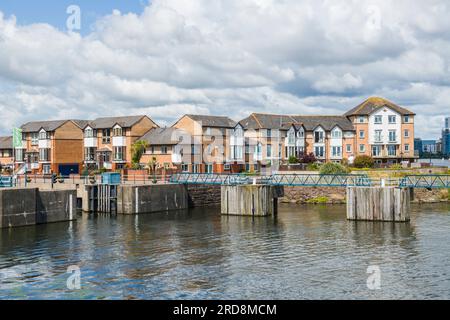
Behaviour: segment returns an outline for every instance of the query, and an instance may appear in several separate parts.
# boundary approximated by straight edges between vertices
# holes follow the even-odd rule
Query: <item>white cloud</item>
[[[252,111],[320,114],[344,112],[368,96],[382,95],[418,113],[416,134],[426,137],[438,136],[439,127],[429,125],[429,118],[435,123],[448,112],[450,44],[449,32],[449,5],[445,0],[417,1],[382,1],[283,0],[155,0],[140,14],[125,14],[115,10],[111,15],[100,18],[91,33],[83,37],[75,33],[62,32],[47,24],[19,25],[14,17],[6,17],[0,12],[0,133],[8,133],[11,127],[31,119],[60,118],[91,118],[107,114],[147,113],[163,124],[171,124],[184,113],[225,114],[237,120]]]

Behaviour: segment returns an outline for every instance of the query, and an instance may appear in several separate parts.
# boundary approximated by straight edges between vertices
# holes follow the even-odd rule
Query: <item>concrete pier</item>
[[[5,228],[25,226],[55,222],[76,220],[76,198],[77,200],[76,190],[67,190],[41,191],[36,188],[25,188],[21,189],[8,189],[0,190],[0,228]]]
[[[352,220],[377,221],[382,221],[405,222],[410,220],[410,190],[407,188],[381,187],[347,187],[347,219]]]
[[[221,188],[221,213],[225,215],[263,216],[273,215],[277,213],[278,203],[278,198],[284,196],[283,187],[266,185],[223,185]]]
[[[124,185],[118,186],[117,195],[117,213],[122,214],[133,214],[148,213],[184,209],[188,209],[188,198],[187,191],[184,185],[178,184],[171,184],[163,185],[144,185],[140,186]]]

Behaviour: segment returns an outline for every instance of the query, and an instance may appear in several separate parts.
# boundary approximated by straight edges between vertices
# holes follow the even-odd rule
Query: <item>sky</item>
[[[255,112],[314,115],[342,114],[370,96],[382,96],[417,113],[416,122],[416,137],[431,139],[439,138],[445,115],[450,117],[450,18],[450,2],[443,0],[418,1],[408,0],[389,1],[381,0],[188,0],[129,0],[49,1],[0,0],[0,135],[10,134],[12,128],[32,120],[65,119],[93,119],[100,116],[107,116],[147,114],[162,126],[169,126],[185,113],[227,115],[238,121]]]

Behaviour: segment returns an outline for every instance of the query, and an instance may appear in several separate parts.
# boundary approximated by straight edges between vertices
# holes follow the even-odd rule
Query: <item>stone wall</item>
[[[414,197],[413,202],[416,203],[429,203],[446,202],[450,200],[449,197],[449,190],[447,189],[434,189],[430,190],[419,188],[415,189],[414,190]]]
[[[185,187],[187,191],[188,195],[188,203],[190,208],[195,207],[215,206],[219,206],[221,202],[221,185],[204,185],[200,184],[198,185],[186,185]]]
[[[285,186],[284,189],[284,196],[278,200],[282,203],[295,203],[299,204],[312,203],[341,204],[346,202],[346,187],[307,187],[293,186],[289,187]]]

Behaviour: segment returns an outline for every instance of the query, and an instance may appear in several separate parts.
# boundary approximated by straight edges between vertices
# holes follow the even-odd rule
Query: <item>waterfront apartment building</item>
[[[180,118],[172,127],[180,130],[178,131],[180,141],[176,152],[179,156],[179,161],[180,170],[184,172],[205,173],[228,173],[239,172],[242,166],[239,152],[243,151],[243,139],[235,139],[236,135],[243,134],[242,128],[233,120],[224,116],[195,115],[189,114]],[[231,149],[237,152],[232,154]],[[230,147],[232,142],[233,148]]]
[[[377,97],[371,97],[359,105],[344,114],[353,124],[356,134],[354,143],[356,147],[355,151],[355,155],[367,155],[373,157],[377,163],[396,163],[402,161],[413,161],[416,157],[414,154],[414,113],[385,99]]]
[[[85,120],[55,120],[53,121],[39,121],[29,122],[21,126],[22,132],[22,145],[15,148],[15,168],[23,172],[45,174],[55,173],[65,175],[76,174],[80,172],[83,161],[83,134],[82,127],[88,122]]]
[[[0,137],[0,169],[11,168],[13,168],[13,161],[14,163],[13,157],[12,136],[3,136],[5,137]]]
[[[152,128],[157,128],[158,126],[154,121],[145,115],[139,115],[137,116],[109,117],[98,118],[87,123],[83,128],[83,135],[84,135],[82,152],[84,165],[90,169],[97,169],[116,170],[131,167],[132,149],[133,143],[140,138]]]

